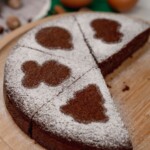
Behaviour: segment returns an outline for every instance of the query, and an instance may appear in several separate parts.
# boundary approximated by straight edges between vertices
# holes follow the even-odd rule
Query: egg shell
[[[118,11],[120,12],[124,12],[128,11],[134,7],[138,0],[108,0],[109,3],[112,7],[113,8]]]

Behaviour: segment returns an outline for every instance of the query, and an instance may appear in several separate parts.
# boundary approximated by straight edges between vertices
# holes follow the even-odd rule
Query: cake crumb
[[[122,90],[123,92],[131,90],[129,89],[131,88],[127,85],[125,85]]]
[[[107,82],[107,87],[110,88],[111,88],[111,84],[110,86]]]
[[[32,18],[30,18],[26,21],[28,21],[28,23],[32,22]]]

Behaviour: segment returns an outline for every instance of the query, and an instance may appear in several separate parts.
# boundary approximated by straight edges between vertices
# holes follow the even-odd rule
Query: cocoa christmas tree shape
[[[104,100],[99,90],[96,85],[92,84],[89,85],[89,86],[82,90],[76,92],[74,98],[70,100],[69,101],[67,104],[61,107],[61,111],[66,114],[71,116],[77,121],[81,123],[83,123],[87,124],[93,122],[97,122],[99,121],[106,122],[108,119],[107,115],[105,114],[106,110],[103,105],[104,101]]]
[[[56,86],[60,84],[65,80],[70,77],[71,72],[69,68],[68,67],[63,65],[56,61],[48,61],[46,62],[41,66],[34,61],[26,61],[22,66],[22,70],[25,74],[24,79],[23,77],[22,83],[24,86],[25,87],[32,88],[36,87],[42,82],[46,83],[48,85],[52,86]]]

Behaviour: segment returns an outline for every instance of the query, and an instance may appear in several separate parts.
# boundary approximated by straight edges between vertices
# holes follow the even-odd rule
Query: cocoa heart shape
[[[65,29],[60,27],[47,27],[42,29],[38,32],[37,33],[35,37],[37,42],[44,47],[54,50],[58,49],[65,50],[71,50],[73,47],[72,41],[72,37],[70,33]]]
[[[108,43],[113,43],[120,42],[122,38],[123,34],[122,33],[121,34],[119,30],[121,26],[119,23],[113,20],[105,19],[96,19],[91,22],[91,26],[92,26],[95,32],[95,38],[99,39],[103,39],[102,40]]]
[[[71,73],[70,69],[66,66],[61,64],[56,61],[51,60],[53,61],[48,61],[46,62],[41,66],[34,61],[29,61],[25,62],[22,66],[22,70],[25,74],[24,79],[23,77],[22,84],[25,86],[23,87],[32,88],[37,87],[42,81],[48,85],[52,86],[56,86],[60,84],[65,80],[70,77]]]
[[[109,119],[108,118],[105,113],[106,111],[106,110],[103,105],[104,101],[102,96],[97,86],[93,84],[90,85],[84,89],[76,92],[74,98],[70,100],[69,101],[66,105],[62,106],[60,109],[64,114],[72,116],[75,120],[81,123],[83,123],[87,124],[93,122],[101,121],[105,122]]]

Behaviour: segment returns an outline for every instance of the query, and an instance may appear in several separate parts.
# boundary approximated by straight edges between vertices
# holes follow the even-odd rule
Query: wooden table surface
[[[110,91],[114,100],[120,111],[124,119],[125,123],[128,127],[132,140],[134,146],[134,150],[150,150],[150,41],[144,47],[137,52],[130,58],[125,61],[115,72],[109,75],[106,79],[107,84],[111,85]],[[3,71],[5,62],[8,54],[11,48],[16,42],[19,37],[27,31],[33,27],[43,22],[56,18],[56,16],[50,17],[30,24],[23,27],[7,35],[4,39],[0,41],[0,150],[30,150],[28,149],[37,150],[42,150],[43,148],[39,145],[33,140],[32,140],[20,130],[18,126],[14,122],[9,114],[6,109],[3,96]],[[129,86],[129,90],[122,92],[123,89],[126,85]]]

